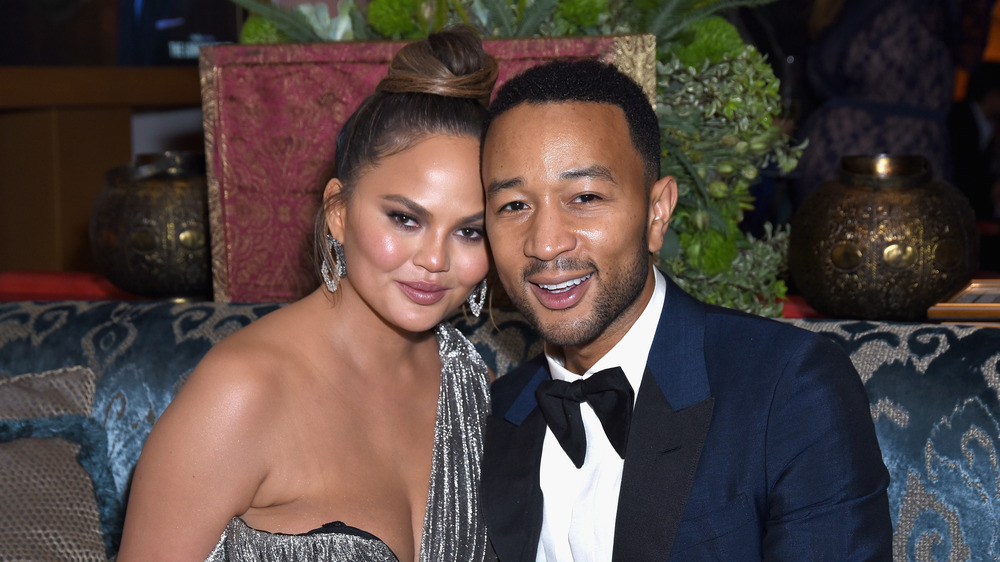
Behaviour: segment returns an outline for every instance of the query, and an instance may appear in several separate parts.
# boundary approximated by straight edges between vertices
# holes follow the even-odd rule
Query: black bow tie
[[[580,412],[580,404],[585,401],[591,405],[601,423],[610,442],[620,457],[624,458],[633,406],[634,392],[621,368],[615,367],[596,372],[588,378],[569,382],[558,380],[547,380],[540,383],[535,393],[543,417],[564,450],[578,468],[582,467],[586,454],[586,436]]]

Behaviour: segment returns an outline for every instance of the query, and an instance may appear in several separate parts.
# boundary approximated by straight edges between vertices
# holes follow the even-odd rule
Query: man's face
[[[486,229],[501,281],[513,302],[541,333],[548,343],[563,347],[596,346],[606,353],[637,319],[652,293],[653,281],[648,252],[658,251],[676,196],[676,185],[671,178],[658,181],[650,193],[645,187],[642,161],[632,143],[623,111],[612,104],[581,102],[521,104],[501,115],[491,125],[483,147],[482,171],[486,194]],[[656,200],[666,192],[668,205]]]

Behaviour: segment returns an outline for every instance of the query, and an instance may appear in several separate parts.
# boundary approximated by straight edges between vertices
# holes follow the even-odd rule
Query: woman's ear
[[[678,199],[678,189],[676,181],[672,176],[665,176],[653,184],[650,190],[650,199],[648,223],[648,236],[649,252],[654,253],[659,252],[669,225],[669,222]]]
[[[324,191],[323,200],[326,207],[326,213],[325,220],[330,234],[335,238],[342,241],[345,230],[344,220],[345,210],[345,206],[343,198],[343,185],[339,179],[333,178],[328,182]],[[325,202],[334,201],[332,205]]]

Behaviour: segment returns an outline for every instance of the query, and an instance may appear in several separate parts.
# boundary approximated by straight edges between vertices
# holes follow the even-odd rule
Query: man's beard
[[[600,272],[590,261],[571,259],[558,259],[552,262],[537,261],[522,273],[522,289],[527,287],[526,277],[549,270],[591,270],[596,274],[590,279],[601,283],[592,288],[599,291],[594,300],[593,310],[588,316],[577,318],[570,322],[555,322],[544,326],[529,301],[534,298],[524,290],[508,294],[511,300],[547,343],[562,347],[580,346],[592,342],[607,330],[640,296],[644,288],[649,269],[649,254],[640,247],[640,251],[621,270],[614,272]],[[572,307],[565,312],[571,315]]]

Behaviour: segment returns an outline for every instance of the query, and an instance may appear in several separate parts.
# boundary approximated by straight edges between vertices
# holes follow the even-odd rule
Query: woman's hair
[[[333,263],[326,242],[326,215],[335,204],[349,202],[358,179],[366,170],[376,166],[383,159],[413,146],[428,136],[436,134],[480,138],[486,115],[486,109],[498,72],[496,60],[484,52],[481,41],[475,31],[467,27],[452,27],[402,47],[390,62],[388,73],[345,123],[337,137],[334,176],[344,184],[339,194],[324,199],[315,221],[315,246],[318,265],[324,258]]]

